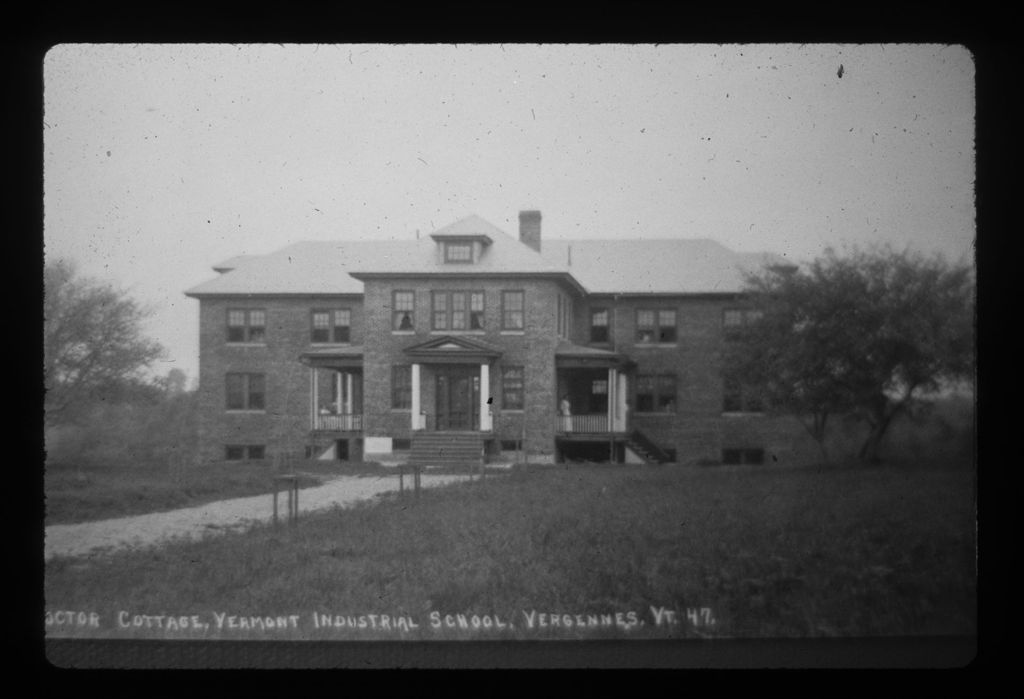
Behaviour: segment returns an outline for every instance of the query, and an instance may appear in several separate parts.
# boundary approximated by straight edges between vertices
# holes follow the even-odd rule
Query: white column
[[[310,429],[314,430],[316,427],[315,392],[315,368],[310,367],[310,379],[309,383],[310,391],[310,402],[309,406],[310,412]]]
[[[421,428],[420,421],[420,366],[417,362],[411,365],[411,429],[416,430]]]
[[[338,413],[344,413],[343,406],[342,379],[342,372],[336,371],[334,372],[335,378],[335,403],[334,407]]]
[[[617,379],[618,379],[617,396],[617,427],[619,431],[625,431],[627,428],[627,411],[626,402],[628,394],[627,389],[627,376],[623,373],[619,373]]]
[[[312,403],[314,427],[318,426],[319,416],[319,399],[318,376],[318,370],[314,367],[312,370]]]
[[[488,402],[490,395],[489,364],[483,362],[480,366],[480,389],[479,393],[480,407],[480,418],[479,422],[481,431],[489,431],[492,429],[491,418]]]
[[[354,409],[353,386],[354,376],[352,372],[346,372],[345,377],[346,381],[345,386],[346,391],[345,396],[344,411],[347,416],[346,419],[350,429],[356,429],[355,424]]]
[[[614,431],[616,423],[616,410],[617,406],[616,399],[616,370],[610,367],[608,371],[607,390],[607,427],[608,431]]]

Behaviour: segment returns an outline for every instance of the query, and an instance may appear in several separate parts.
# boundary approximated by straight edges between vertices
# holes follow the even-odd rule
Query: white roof
[[[543,239],[541,254],[477,216],[469,216],[436,231],[433,235],[486,235],[492,240],[475,264],[443,264],[437,254],[437,243],[428,236],[417,240],[361,241],[308,241],[296,243],[268,255],[234,257],[216,267],[229,270],[185,292],[190,295],[281,294],[363,294],[363,283],[351,274],[443,274],[451,276],[489,274],[556,274],[569,272],[589,293],[735,293],[743,288],[743,272],[766,264],[789,264],[784,258],[768,253],[737,253],[710,239],[572,240]]]
[[[492,239],[476,264],[445,264],[439,261],[436,242],[427,236],[418,240],[393,241],[311,241],[299,242],[268,255],[230,258],[235,268],[186,291],[190,295],[249,294],[362,294],[363,283],[352,277],[352,273],[379,273],[402,274],[413,273],[457,275],[543,273],[564,273],[565,269],[550,264],[537,252],[477,216],[470,216],[437,231],[441,235],[486,235]]]
[[[744,286],[744,272],[756,270],[766,264],[777,265],[793,264],[784,258],[771,253],[741,253],[733,251],[712,239],[567,240],[550,239],[542,241],[542,255],[553,264],[559,263],[568,271],[591,293],[657,293],[680,294],[741,292]]]

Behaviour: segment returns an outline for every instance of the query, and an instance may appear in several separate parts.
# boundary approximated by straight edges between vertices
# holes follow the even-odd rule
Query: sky
[[[970,263],[974,254],[974,66],[970,52],[957,45],[610,45],[213,45],[66,44],[53,47],[44,57],[44,257],[74,260],[82,274],[114,283],[154,310],[143,330],[168,349],[152,370],[161,376],[175,366],[195,378],[198,366],[198,302],[183,291],[216,275],[210,266],[236,254],[265,254],[301,240],[411,239],[474,213],[516,236],[520,209],[541,209],[543,238],[712,238],[737,251],[773,251],[799,262],[812,259],[830,247],[887,243]]]

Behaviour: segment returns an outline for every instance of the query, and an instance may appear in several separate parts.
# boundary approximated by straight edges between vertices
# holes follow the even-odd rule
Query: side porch
[[[635,363],[626,356],[615,352],[562,342],[556,353],[557,412],[555,431],[556,460],[608,461],[614,463],[661,463],[668,460],[667,454],[635,427],[630,419],[628,397]]]
[[[308,457],[337,460],[360,460],[363,455],[363,381],[362,348],[355,346],[316,349],[301,354],[300,361],[309,368],[309,420],[306,452]]]

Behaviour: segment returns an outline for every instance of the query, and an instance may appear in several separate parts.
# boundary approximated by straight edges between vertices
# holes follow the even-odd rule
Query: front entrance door
[[[436,400],[437,430],[475,430],[479,428],[479,418],[478,411],[480,383],[479,370],[476,366],[440,366],[436,372]]]

